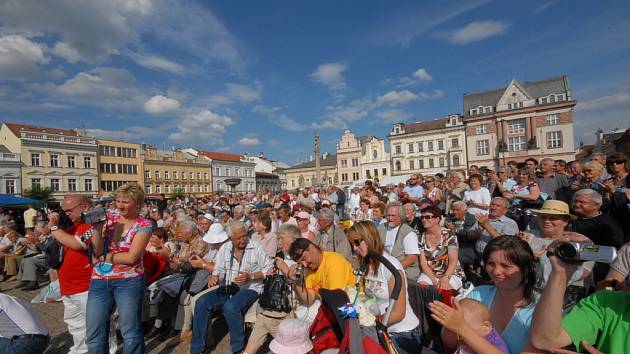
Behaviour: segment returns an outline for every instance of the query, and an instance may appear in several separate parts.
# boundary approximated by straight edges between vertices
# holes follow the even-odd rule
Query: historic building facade
[[[135,183],[144,186],[142,158],[140,145],[127,142],[101,139],[97,139],[98,153],[97,157],[100,186],[101,191],[108,192],[114,192],[120,185],[128,183]]]
[[[386,145],[385,141],[374,136],[367,136],[361,137],[361,155],[360,164],[362,173],[361,174],[361,179],[371,179],[389,177],[391,174],[391,164],[390,155],[386,150]]]
[[[62,200],[65,194],[85,194],[95,198],[98,190],[97,149],[96,139],[74,130],[65,130],[4,122],[0,131],[0,143],[6,147],[11,153],[20,154],[22,166],[21,177],[21,183],[22,189],[30,189],[37,186],[44,188],[52,188],[55,199]]]
[[[336,155],[326,153],[321,156],[320,163],[320,173],[321,181],[318,181],[316,177],[316,163],[315,159],[286,168],[287,189],[292,190],[307,187],[319,187],[331,185],[339,185],[337,166],[338,166],[338,159]]]
[[[337,176],[340,186],[348,186],[361,179],[361,171],[362,173],[361,163],[362,151],[360,139],[355,136],[350,130],[346,129],[343,134],[341,140],[336,144],[337,167]]]
[[[395,123],[388,136],[390,143],[390,152],[392,163],[392,175],[396,176],[417,173],[429,174],[442,173],[452,170],[466,169],[465,130],[462,116],[454,113],[446,118],[417,122],[411,124]]]
[[[513,79],[505,88],[464,95],[464,117],[466,125],[466,142],[468,153],[468,163],[480,166],[490,166],[503,165],[509,161],[521,162],[530,157],[538,159],[549,157],[556,159],[573,160],[575,156],[573,139],[573,109],[577,103],[572,97],[567,75],[541,81],[520,83]]]
[[[196,156],[200,156],[207,159],[210,163],[213,182],[213,190],[216,192],[252,192],[256,191],[256,178],[254,169],[255,163],[251,160],[247,159],[247,157],[236,154],[198,150],[189,147],[186,151]]]
[[[179,192],[192,195],[197,197],[207,195],[212,192],[212,181],[210,171],[210,162],[202,156],[192,156],[179,149],[171,151],[159,151],[153,146],[146,146],[142,151],[142,155],[144,179],[144,187],[147,195],[154,194],[172,194]]]
[[[21,181],[21,171],[22,163],[19,153],[13,153],[7,149],[4,145],[0,145],[0,193],[16,196],[22,194]]]

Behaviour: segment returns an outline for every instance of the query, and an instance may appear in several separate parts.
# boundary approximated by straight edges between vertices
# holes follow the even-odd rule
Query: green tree
[[[175,188],[173,194],[169,195],[169,198],[174,199],[174,198],[178,199],[182,199],[186,198],[186,194],[179,188]]]
[[[36,184],[33,188],[29,189],[25,189],[22,194],[23,197],[39,200],[43,201],[47,203],[55,201],[55,200],[52,194],[54,192],[52,188],[45,187],[43,188]]]

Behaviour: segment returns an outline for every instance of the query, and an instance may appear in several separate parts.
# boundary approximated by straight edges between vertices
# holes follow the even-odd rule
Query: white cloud
[[[510,26],[508,23],[500,21],[477,21],[469,24],[446,35],[447,39],[452,43],[457,44],[466,44],[478,41],[505,33]]]
[[[208,97],[206,102],[209,106],[214,107],[230,105],[236,102],[241,103],[250,103],[261,100],[262,94],[262,85],[257,81],[253,86],[231,83],[225,84],[225,91]]]
[[[156,70],[169,72],[177,74],[182,74],[185,70],[184,66],[175,62],[156,55],[142,54],[135,53],[131,53],[130,56],[137,64],[146,68]]]
[[[416,78],[421,81],[424,81],[429,82],[432,80],[432,76],[428,73],[426,69],[422,68],[420,68],[414,72],[412,76]]]
[[[243,146],[255,146],[259,144],[260,142],[258,138],[252,137],[244,137],[240,139],[239,140],[239,144]]]
[[[409,76],[406,76],[399,79],[399,83],[396,87],[406,87],[414,85],[422,81],[426,82],[430,82],[433,78],[425,68],[419,68],[413,73]],[[395,82],[392,79],[388,79],[383,83],[388,84]]]
[[[226,131],[226,127],[235,124],[234,120],[228,116],[220,115],[206,109],[194,114],[187,115],[184,119],[180,121],[177,127],[178,131],[170,134],[169,139],[175,142],[181,143],[185,143],[189,145],[199,145],[206,146],[219,145],[223,143],[222,137]]]
[[[307,126],[289,117],[285,114],[280,112],[282,108],[278,107],[272,107],[261,105],[257,105],[252,108],[252,112],[260,114],[267,117],[268,121],[273,124],[286,130],[296,132],[300,132],[306,130]]]
[[[165,97],[161,95],[156,95],[147,100],[144,105],[144,109],[149,113],[158,115],[160,114],[172,112],[178,110],[180,107],[180,102],[176,99]]]
[[[346,88],[346,84],[342,75],[342,74],[348,67],[347,65],[340,63],[326,63],[318,66],[315,72],[308,74],[312,79],[325,85],[332,90],[342,90]]]
[[[608,109],[621,106],[630,106],[630,91],[622,91],[609,95],[603,96],[589,100],[587,100],[580,102],[576,105],[576,111],[584,112],[589,111],[594,111],[602,109]]]
[[[550,7],[556,4],[558,2],[554,0],[553,0],[542,4],[535,9],[534,12],[541,12]]]
[[[70,47],[67,43],[61,42],[57,42],[52,50],[55,55],[63,58],[70,63],[74,64],[75,63],[82,59],[78,52],[75,48]]]
[[[418,95],[413,93],[408,90],[403,90],[401,91],[390,91],[383,95],[377,98],[377,103],[379,106],[383,105],[396,106],[405,104],[419,99]]]
[[[7,80],[18,80],[31,78],[41,74],[40,65],[49,62],[44,53],[44,46],[36,43],[24,36],[18,35],[7,35],[0,38],[0,78]]]
[[[444,95],[444,91],[439,89],[437,89],[430,93],[420,92],[418,95],[420,101],[424,101],[442,98]]]
[[[330,112],[328,113],[323,121],[312,123],[312,127],[315,129],[346,129],[350,123],[356,122],[368,116],[371,110],[377,105],[368,98],[364,98],[362,99],[357,99],[352,101],[347,105],[326,107]]]
[[[59,85],[54,85],[50,84],[42,86],[42,90],[47,91],[53,101],[60,101],[70,103],[119,109],[136,110],[142,107],[147,99],[146,95],[136,86],[135,78],[127,71],[123,69],[100,67],[86,72],[80,72],[74,77]]]
[[[383,122],[388,123],[404,122],[407,118],[411,117],[411,114],[407,112],[400,110],[385,110],[387,111],[383,111],[376,113],[376,116],[380,118]]]

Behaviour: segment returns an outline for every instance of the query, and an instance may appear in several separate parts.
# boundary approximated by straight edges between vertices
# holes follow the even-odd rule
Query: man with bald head
[[[60,290],[64,306],[64,321],[68,326],[68,330],[73,338],[73,345],[70,349],[69,354],[88,353],[86,342],[86,314],[88,291],[92,274],[92,266],[88,259],[88,247],[92,233],[92,225],[82,223],[81,213],[91,209],[90,199],[85,195],[73,194],[75,195],[66,195],[61,203],[61,210],[72,222],[72,226],[64,230],[60,226],[61,216],[55,212],[48,215],[50,221],[46,227],[49,232],[62,246],[63,261],[58,271]],[[115,351],[116,345],[109,345]]]

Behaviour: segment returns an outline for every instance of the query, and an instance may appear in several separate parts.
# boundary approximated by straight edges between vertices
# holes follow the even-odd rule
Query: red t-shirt
[[[79,251],[74,250],[68,247],[64,247],[64,256],[62,264],[58,271],[58,275],[60,286],[60,292],[62,296],[72,295],[88,291],[92,274],[92,267],[89,263],[88,259],[87,250]],[[88,224],[75,224],[69,229],[64,231],[70,234],[81,237],[88,231],[92,229],[92,225]],[[92,239],[82,241],[87,245]]]

